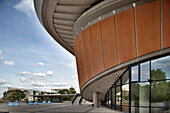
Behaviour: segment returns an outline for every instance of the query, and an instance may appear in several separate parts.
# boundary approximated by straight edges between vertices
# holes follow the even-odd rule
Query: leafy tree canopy
[[[5,100],[18,101],[19,101],[24,98],[25,98],[25,95],[23,91],[19,90],[9,90],[5,92],[4,91],[3,98]]]

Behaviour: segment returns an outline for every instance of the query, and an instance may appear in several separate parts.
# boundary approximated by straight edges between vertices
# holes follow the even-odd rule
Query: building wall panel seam
[[[114,18],[115,30],[116,43],[117,52],[118,64],[120,64],[119,57],[119,52],[118,43],[117,34],[116,21],[115,15],[113,16]]]
[[[100,28],[100,33],[101,31],[100,35],[101,33],[101,38],[102,50],[103,57],[104,67],[104,71],[106,69],[105,62],[105,58],[103,45],[102,33],[101,26],[101,21],[99,22]]]

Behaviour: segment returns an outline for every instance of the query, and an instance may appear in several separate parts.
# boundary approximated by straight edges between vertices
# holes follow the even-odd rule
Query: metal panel
[[[160,1],[158,0],[153,2],[145,4],[136,8],[136,19],[137,31],[138,41],[137,39],[138,45],[138,54],[139,56],[152,52],[159,50],[161,47],[161,42],[160,25]]]

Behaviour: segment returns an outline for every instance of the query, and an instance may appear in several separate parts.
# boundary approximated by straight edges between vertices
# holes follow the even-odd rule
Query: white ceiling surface
[[[93,99],[93,91],[97,91],[98,93],[98,99],[102,101],[104,100],[105,96],[106,93],[109,89],[122,74],[126,69],[126,68],[119,70],[106,75],[105,76],[93,81],[91,82],[93,83],[87,84],[89,85],[85,87],[81,93],[85,99],[89,100],[90,101],[94,100]]]
[[[74,43],[73,30],[73,26],[76,21],[81,15],[84,11],[86,9],[91,7],[91,3],[92,4],[96,1],[98,0],[59,0],[59,1],[56,6],[53,14],[53,23],[55,30],[57,33],[66,43],[67,44],[73,49],[74,49]]]

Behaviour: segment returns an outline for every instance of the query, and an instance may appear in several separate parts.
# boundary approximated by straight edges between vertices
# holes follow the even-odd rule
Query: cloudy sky
[[[7,87],[13,87],[39,90],[50,91],[51,88],[68,88],[72,86],[79,92],[79,88],[77,75],[75,57],[73,56],[56,42],[55,42],[42,26],[39,21],[35,13],[33,4],[33,0],[0,0],[0,59],[0,99],[2,96],[3,92],[7,90]]]

